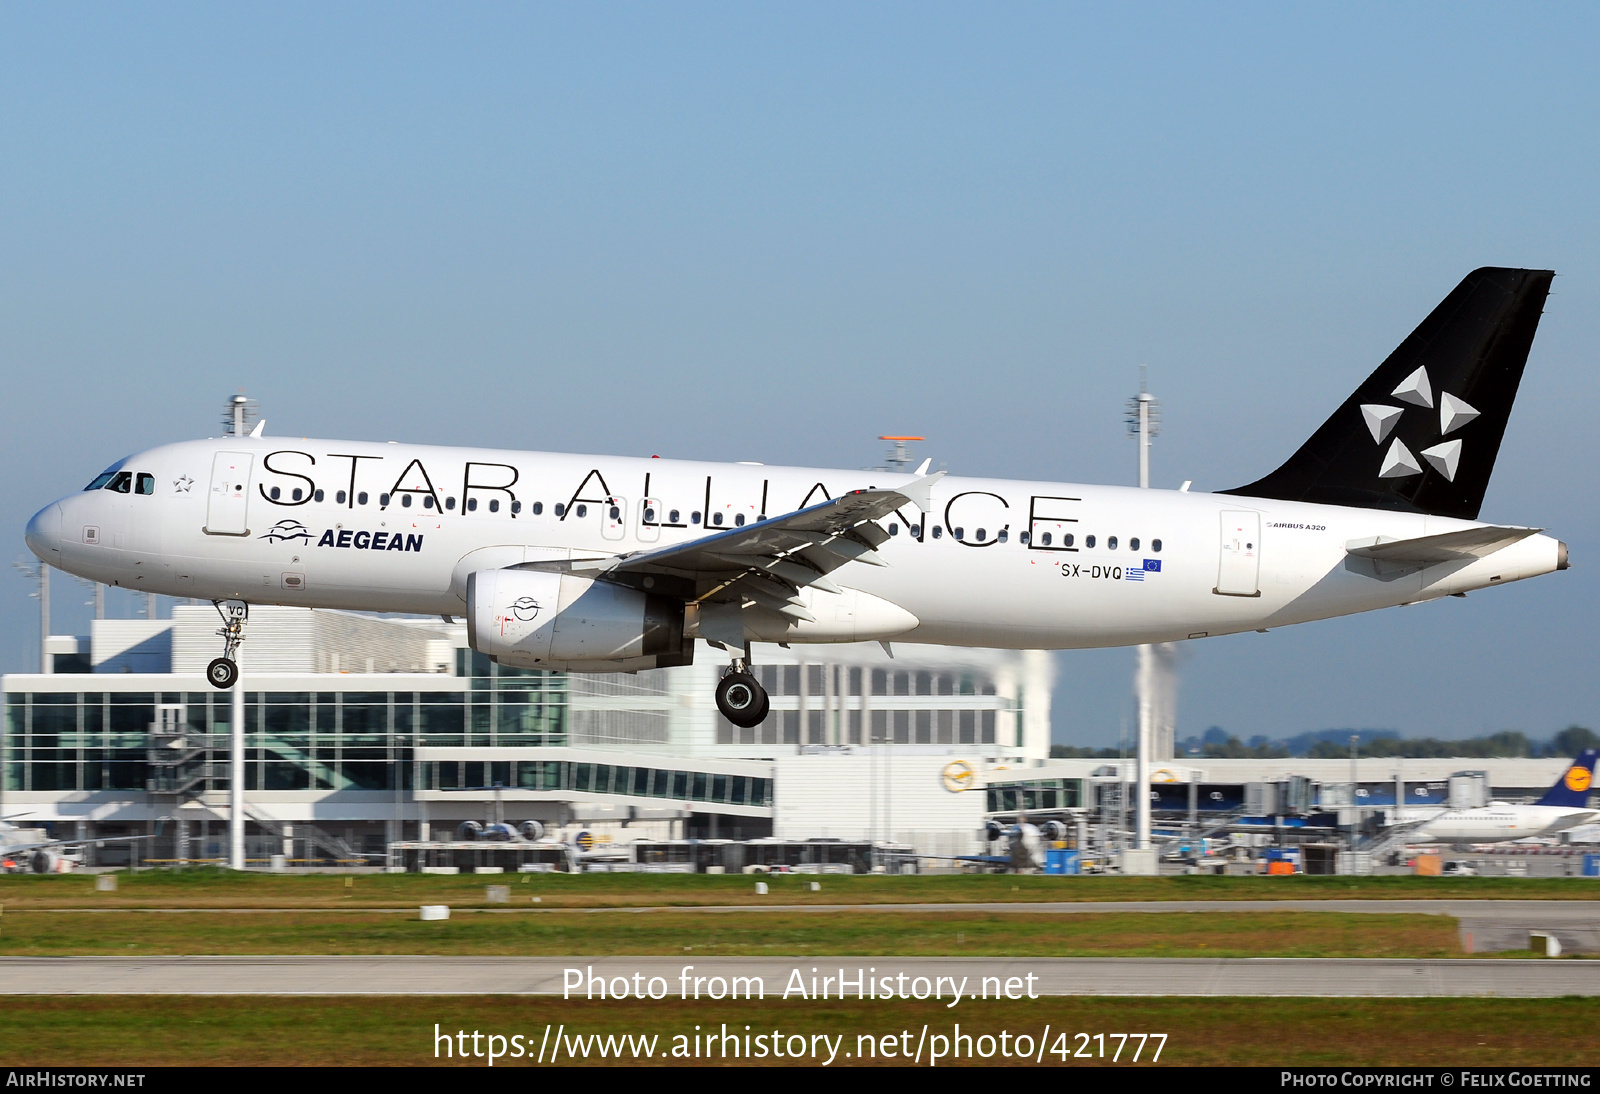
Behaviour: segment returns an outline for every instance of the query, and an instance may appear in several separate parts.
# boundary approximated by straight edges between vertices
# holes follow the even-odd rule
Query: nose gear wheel
[[[211,661],[207,666],[206,677],[211,685],[220,690],[227,690],[235,684],[239,675],[236,658],[237,648],[244,639],[244,631],[248,616],[248,606],[246,602],[235,600],[213,602],[223,620],[223,627],[217,631],[217,635],[224,638],[224,651],[222,656]]]

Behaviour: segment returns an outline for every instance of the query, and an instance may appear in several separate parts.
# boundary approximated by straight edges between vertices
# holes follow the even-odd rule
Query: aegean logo
[[[310,532],[301,522],[294,520],[281,520],[259,538],[273,542],[298,541],[302,543],[309,543],[311,536]]]
[[[510,606],[509,610],[519,622],[531,622],[537,617],[541,606],[533,597],[524,596],[519,598]]]

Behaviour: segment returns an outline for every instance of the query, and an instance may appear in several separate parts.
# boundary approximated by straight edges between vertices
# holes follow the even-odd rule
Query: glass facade
[[[1083,783],[1081,779],[1064,778],[1033,780],[987,787],[987,812],[1012,812],[1018,810],[1047,810],[1079,808],[1083,800]]]
[[[423,790],[474,790],[498,787],[543,791],[575,791],[722,804],[771,807],[773,780],[760,777],[562,760],[518,760],[514,761],[429,761],[422,764]]]
[[[739,728],[721,718],[717,723],[717,743],[728,745],[837,744],[996,745],[998,714],[1009,705],[998,699],[996,684],[972,671],[871,669],[855,666],[810,664],[757,666],[754,670],[773,702],[771,715],[759,727]]]
[[[464,658],[464,668],[482,673],[468,679],[465,691],[246,692],[244,704],[247,790],[405,790],[415,784],[413,749],[418,746],[546,746],[567,744],[567,681],[557,674],[503,669],[478,655]],[[192,791],[228,789],[225,755],[231,730],[231,695],[207,690],[198,692],[33,692],[7,695],[4,729],[4,789],[11,791],[175,790],[179,784]],[[182,731],[187,748],[152,755],[152,727]]]

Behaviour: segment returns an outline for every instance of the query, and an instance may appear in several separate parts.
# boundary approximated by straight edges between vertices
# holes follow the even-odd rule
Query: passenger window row
[[[1037,546],[1044,547],[1056,546],[1069,548],[1076,547],[1076,536],[1072,533],[1061,534],[1059,545],[1050,531],[1039,534]],[[973,544],[1004,543],[1009,539],[1008,530],[1003,528],[995,532],[992,541],[987,529],[980,527],[975,530]],[[961,542],[967,542],[965,526],[956,526],[951,531],[952,538]],[[1143,541],[1137,536],[1127,541],[1127,549],[1131,552],[1140,552]],[[1084,536],[1083,545],[1084,549],[1094,549],[1097,544],[1097,536],[1091,534]],[[1106,550],[1119,550],[1119,536],[1107,537],[1105,545]],[[1153,553],[1160,553],[1162,549],[1162,539],[1149,540],[1149,550]],[[935,540],[943,537],[943,525],[935,523],[930,533]],[[908,525],[906,531],[913,539],[920,539],[920,527]],[[891,537],[900,534],[900,524],[892,521],[887,527]],[[1023,545],[1031,545],[1029,532],[1020,532],[1017,541]]]

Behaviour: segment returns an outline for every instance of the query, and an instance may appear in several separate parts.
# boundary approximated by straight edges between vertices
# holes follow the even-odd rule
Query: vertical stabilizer
[[[1553,806],[1579,808],[1587,807],[1597,757],[1600,757],[1600,750],[1588,749],[1581,752],[1564,774],[1536,804],[1543,806]]]
[[[1550,271],[1482,268],[1470,273],[1285,464],[1259,481],[1221,493],[1263,498],[1418,512],[1476,520],[1554,273]]]

